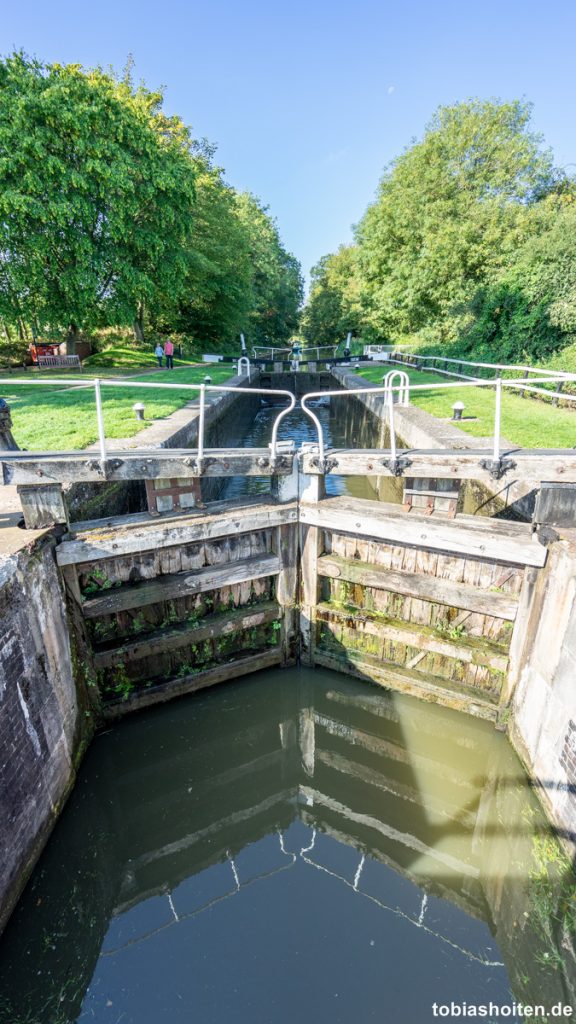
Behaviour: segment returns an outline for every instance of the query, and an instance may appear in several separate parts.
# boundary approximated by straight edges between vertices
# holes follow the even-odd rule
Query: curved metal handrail
[[[393,369],[388,371],[382,379],[385,387],[391,387],[395,378],[399,378],[399,385],[400,389],[398,397],[398,404],[405,405],[409,405],[410,391],[410,380],[408,374],[403,370]]]

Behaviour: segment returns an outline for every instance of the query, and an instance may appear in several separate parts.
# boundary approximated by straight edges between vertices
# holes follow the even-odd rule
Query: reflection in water
[[[418,1024],[432,1020],[432,1002],[511,1003],[514,996],[533,1003],[573,1003],[572,951],[566,934],[552,947],[537,926],[529,876],[534,836],[545,834],[545,823],[521,769],[505,738],[482,722],[320,670],[293,669],[269,672],[129,718],[95,741],[85,760],[77,786],[0,945],[0,1021],[12,1024],[82,1022],[242,1024],[402,1021]],[[546,971],[547,959],[559,951],[568,964]]]

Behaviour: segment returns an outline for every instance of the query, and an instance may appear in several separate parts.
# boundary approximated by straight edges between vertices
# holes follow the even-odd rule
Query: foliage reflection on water
[[[433,1001],[511,1004],[513,997],[533,1003],[575,1003],[572,935],[559,909],[568,889],[561,883],[535,884],[541,864],[532,853],[551,842],[539,806],[507,741],[487,724],[320,670],[275,670],[141,714],[98,738],[86,757],[77,786],[0,946],[0,1020],[5,1024],[62,1024],[78,1020],[130,1024],[200,1021],[204,1024],[310,1022],[431,1021]]]

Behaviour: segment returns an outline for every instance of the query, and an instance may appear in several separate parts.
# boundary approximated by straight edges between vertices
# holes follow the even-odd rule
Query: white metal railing
[[[299,358],[306,360],[314,358],[318,361],[323,361],[325,358],[330,359],[335,357],[339,343],[327,345],[312,346],[299,350]],[[254,358],[269,358],[269,360],[286,361],[292,357],[293,353],[293,348],[274,348],[270,346],[253,346],[253,354]],[[268,356],[258,356],[259,352],[271,354]],[[325,351],[329,354],[326,357],[319,354]]]
[[[397,464],[397,442],[394,421],[394,405],[393,394],[404,392],[405,384],[397,385],[389,384],[377,387],[356,388],[352,390],[322,391],[308,393],[301,398],[301,406],[306,415],[314,422],[318,437],[318,453],[320,469],[326,466],[326,449],[322,426],[319,419],[308,406],[307,402],[320,398],[338,398],[372,394],[383,398],[386,404],[390,433],[390,462]],[[433,384],[410,384],[411,392],[435,391],[442,389],[479,387],[495,389],[494,427],[493,436],[492,457],[495,464],[501,462],[501,413],[503,388],[516,389],[521,382],[516,379],[507,379],[497,378],[496,380],[450,381]],[[550,378],[537,378],[532,383],[553,382]]]
[[[238,361],[237,366],[237,370],[238,376],[247,376],[249,382],[251,379],[251,367],[249,358],[246,356],[242,356]]]
[[[524,385],[522,380],[514,379],[443,381],[429,384],[411,384],[403,371],[390,371],[382,386],[370,386],[344,390],[310,392],[301,397],[301,409],[315,424],[318,441],[319,467],[324,470],[326,465],[326,448],[322,424],[308,403],[316,399],[329,399],[371,394],[384,399],[390,434],[390,461],[395,472],[398,462],[398,446],[395,427],[395,408],[394,395],[398,396],[399,403],[408,404],[410,393],[467,388],[489,388],[495,391],[492,455],[494,464],[501,463],[501,421],[503,388],[514,389]],[[276,415],[272,430],[270,463],[273,470],[278,457],[278,433],[281,422],[296,406],[296,397],[289,390],[248,387],[231,387],[207,384],[188,384],[145,382],[96,378],[91,381],[79,382],[76,388],[70,388],[70,380],[52,378],[48,380],[12,378],[0,383],[10,386],[18,385],[50,387],[66,385],[68,390],[94,390],[98,440],[101,462],[107,462],[108,455],[102,399],[102,388],[147,388],[167,390],[194,391],[199,393],[198,439],[196,457],[198,472],[202,471],[205,448],[204,442],[205,424],[206,392],[259,395],[269,396],[273,395],[282,396],[289,404]],[[543,378],[532,378],[532,384],[551,383],[566,379],[566,374],[558,374],[554,379],[550,374]],[[396,375],[400,376],[400,383],[396,385],[392,381]]]
[[[363,350],[363,355],[369,357],[381,355],[389,355],[395,348],[390,344],[385,345],[383,344],[370,344],[368,345],[364,345]]]
[[[199,473],[201,473],[205,449],[204,440],[206,392],[259,395],[277,395],[288,399],[288,406],[279,413],[273,425],[270,461],[273,469],[277,458],[277,439],[279,422],[295,407],[296,399],[292,392],[282,389],[231,387],[204,384],[178,384],[151,382],[123,381],[95,378],[94,380],[78,385],[78,391],[93,388],[94,392],[100,460],[105,463],[108,459],[108,452],[105,431],[102,397],[102,387],[149,388],[167,390],[187,390],[199,392],[198,442],[196,459]],[[0,382],[0,384],[33,386],[38,385],[44,387],[70,385],[70,380],[53,379],[49,380],[11,379]]]
[[[327,351],[329,354],[327,358],[334,358],[338,348],[338,344],[331,344],[333,345],[313,346],[301,350],[301,358],[305,360],[309,360],[314,357],[312,355],[314,352],[316,361],[324,360],[324,357],[319,355],[321,351]]]
[[[421,368],[421,362],[451,364],[461,367],[469,367],[493,369],[497,371],[523,372],[523,380],[517,380],[515,387],[522,392],[530,392],[552,398],[556,405],[560,399],[566,401],[576,401],[576,395],[565,394],[562,390],[564,384],[576,381],[576,373],[567,371],[551,370],[539,367],[531,367],[521,364],[500,364],[467,360],[451,357],[422,355],[418,354],[412,355],[400,352],[401,358],[395,358],[393,351],[391,361],[400,365]],[[484,379],[457,371],[452,371],[435,366],[430,368],[440,374],[476,382]],[[530,373],[543,378],[542,383],[557,383],[560,388],[555,391],[533,387],[534,379],[529,377]],[[525,382],[530,379],[530,383]]]
[[[282,361],[286,358],[289,358],[292,352],[292,348],[275,348],[271,346],[253,346],[252,350],[254,358],[267,358],[258,356],[258,352],[270,353],[270,359],[273,360]]]
[[[409,405],[410,399],[410,379],[406,372],[399,370],[390,370],[383,378],[384,387],[388,388],[392,386],[395,378],[399,377],[399,383],[398,404],[405,405]]]

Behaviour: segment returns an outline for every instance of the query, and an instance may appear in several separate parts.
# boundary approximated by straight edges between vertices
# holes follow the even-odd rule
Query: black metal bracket
[[[405,471],[412,464],[411,460],[405,457],[398,457],[394,459],[390,458],[380,460],[380,464],[387,468],[394,477],[401,477]]]
[[[492,478],[496,480],[500,479],[508,472],[516,468],[516,463],[512,460],[500,458],[499,460],[494,460],[486,459],[480,461],[480,466],[487,471]]]
[[[536,532],[539,541],[542,545],[546,546],[559,540],[561,535],[555,530],[549,526],[543,525],[538,528]]]
[[[205,472],[206,468],[216,462],[216,459],[209,457],[203,457],[199,458],[194,456],[184,457],[182,461],[185,466],[192,469],[193,474],[200,476]]]
[[[124,462],[124,460],[117,458],[105,459],[95,459],[87,461],[87,468],[98,473],[104,477],[104,479],[108,479],[111,472],[113,472],[122,466]]]
[[[330,473],[334,469],[338,467],[338,460],[334,457],[326,457],[322,460],[319,455],[311,459],[311,465],[316,468],[318,468],[321,473],[326,474]]]

